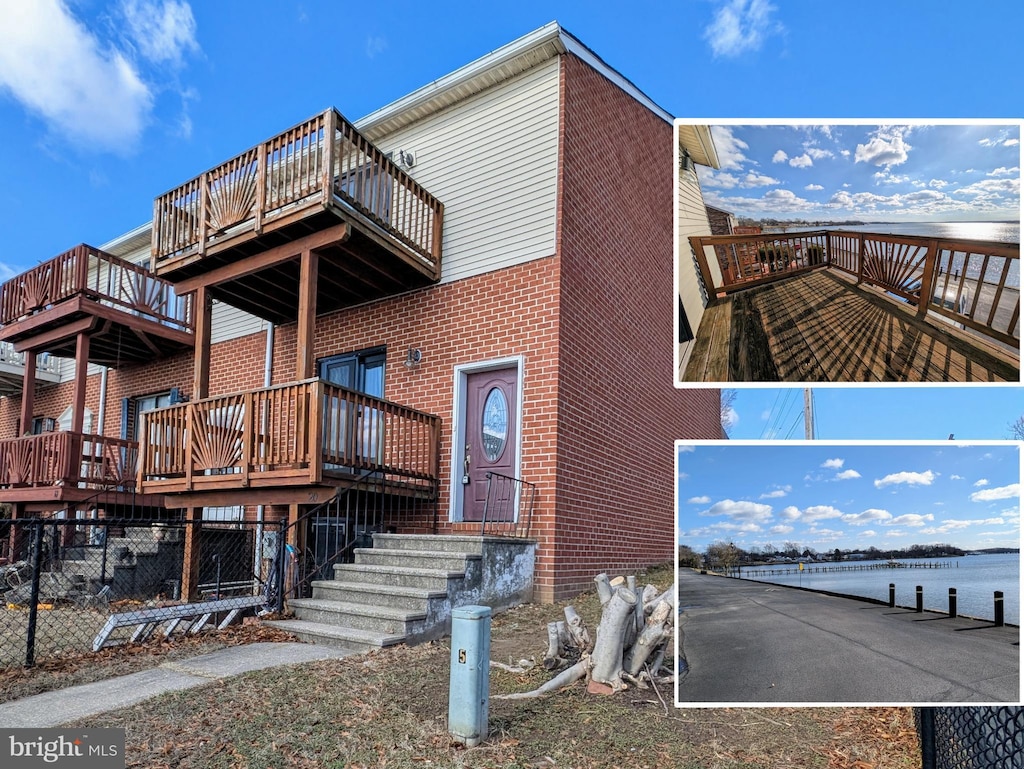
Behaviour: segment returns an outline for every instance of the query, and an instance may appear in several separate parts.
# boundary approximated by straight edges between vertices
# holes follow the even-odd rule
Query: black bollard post
[[[957,615],[957,592],[956,588],[949,588],[949,617],[954,619]]]
[[[995,626],[1000,627],[1004,626],[1004,605],[1003,600],[1004,596],[1002,591],[994,591],[994,614]]]
[[[894,583],[889,583],[889,607],[894,609],[895,603],[896,587]]]
[[[916,588],[916,612],[920,613],[923,612],[923,586],[918,585]]]

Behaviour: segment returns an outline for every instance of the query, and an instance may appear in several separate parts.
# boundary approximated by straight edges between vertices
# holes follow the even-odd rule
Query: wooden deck
[[[112,367],[142,362],[177,353],[194,345],[191,296],[177,294],[171,284],[136,265],[87,245],[81,244],[6,281],[0,288],[0,340],[11,343],[16,352],[32,349],[63,357],[75,357],[79,335],[84,333],[90,337],[89,362]]]
[[[293,322],[301,293],[300,254],[310,251],[318,253],[316,311],[320,314],[432,284],[440,279],[444,205],[334,110],[329,109],[250,149],[156,198],[154,205],[153,234],[153,270],[174,283],[181,294],[205,285],[215,299],[275,323]]]
[[[706,308],[682,382],[1020,382],[1019,350],[986,341],[938,318],[920,319],[914,306],[888,297],[878,290],[856,285],[833,270],[817,269],[796,276],[744,290],[714,301]]]
[[[386,486],[394,493],[433,495],[439,475],[440,418],[317,379],[197,400],[147,412],[143,432],[148,437],[140,452],[140,491],[168,495],[168,502],[182,507],[242,504],[316,504],[330,497],[337,488],[365,476],[369,485]]]

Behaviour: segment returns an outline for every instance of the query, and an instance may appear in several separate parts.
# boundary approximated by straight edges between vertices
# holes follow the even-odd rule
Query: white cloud
[[[707,516],[726,516],[735,520],[750,521],[767,521],[771,516],[772,510],[771,506],[749,501],[737,501],[726,499],[715,503],[706,511],[700,514]]]
[[[752,172],[748,172],[741,182],[741,186],[745,188],[749,188],[761,186],[767,186],[779,184],[779,180],[769,176]]]
[[[789,485],[784,486],[778,487],[771,491],[760,495],[759,499],[784,498],[793,488]]]
[[[184,53],[199,51],[199,47],[195,38],[196,24],[189,3],[176,0],[157,1],[151,0],[125,0],[122,9],[129,35],[143,57],[154,62],[181,66]]]
[[[1002,517],[993,517],[995,518],[968,520],[950,519],[944,520],[940,526],[922,529],[921,533],[930,535],[941,534],[945,534],[956,531],[960,531],[971,526],[982,525],[1004,525],[1008,522]]]
[[[931,514],[919,515],[921,514],[905,514],[894,518],[885,525],[902,525],[914,527],[919,527],[924,526],[926,522],[934,521],[934,516]]]
[[[716,125],[711,128],[713,142],[718,153],[720,168],[724,170],[741,170],[742,165],[751,161],[745,155],[744,150],[749,149],[749,144],[734,136],[731,128],[727,126]]]
[[[976,487],[981,487],[988,486],[990,482],[987,478],[983,478],[976,481],[973,485]]]
[[[929,470],[922,473],[905,471],[887,475],[881,479],[877,479],[873,482],[876,488],[881,488],[888,485],[898,484],[917,485],[930,485],[937,476]]]
[[[905,136],[910,132],[910,128],[905,126],[881,126],[875,131],[866,144],[857,144],[854,162],[864,162],[872,165],[889,167],[902,164],[907,160],[909,151],[913,148],[905,140]]]
[[[857,471],[853,469],[848,469],[836,474],[835,479],[838,480],[844,480],[860,478],[861,474]]]
[[[1010,168],[1004,167],[997,168],[985,175],[989,176],[1001,176],[1018,175],[1020,174],[1020,170],[1019,166]]]
[[[855,525],[863,525],[873,521],[888,521],[893,518],[892,514],[885,510],[879,509],[868,509],[860,513],[843,515],[842,518],[843,522]]]
[[[387,50],[388,46],[388,41],[385,37],[372,35],[367,37],[365,44],[365,51],[367,58],[372,59]]]
[[[678,449],[679,453],[691,453],[695,452],[696,448],[694,445],[690,444],[688,445],[684,444],[679,446]]]
[[[783,163],[788,160],[788,156],[786,152],[780,149],[773,154],[772,160],[773,163]]]
[[[1014,498],[1020,496],[1020,484],[1016,483],[1005,486],[984,489],[970,495],[971,501],[980,502]]]
[[[956,474],[949,475],[951,480],[961,480],[965,479],[963,477]]]
[[[789,166],[800,168],[805,168],[813,166],[813,161],[809,155],[806,153],[797,157],[794,157],[789,160]]]
[[[136,145],[150,119],[155,99],[155,86],[138,66],[144,61],[160,67],[152,73],[155,78],[166,78],[166,71],[180,66],[185,55],[199,50],[195,37],[195,21],[189,4],[180,0],[124,0],[119,7],[120,28],[117,41],[102,39],[75,17],[70,5],[60,0],[35,0],[31,2],[5,3],[4,22],[0,27],[0,91],[6,91],[29,112],[41,118],[51,134],[87,151],[128,154]],[[178,130],[187,134],[191,127],[187,114],[178,119]]]
[[[814,505],[808,507],[799,513],[799,520],[804,523],[808,523],[812,524],[818,521],[831,519],[840,518],[844,515],[840,510],[829,505]]]
[[[825,188],[821,185],[811,183],[805,186],[804,190],[813,191],[820,191]]]
[[[710,497],[706,496],[695,496],[687,500],[687,504],[706,504],[710,502]]]
[[[790,533],[794,530],[794,527],[782,524],[771,527],[768,531],[771,535],[784,535]]]
[[[828,469],[839,469],[843,467],[845,459],[840,458],[832,458],[827,460],[819,466]]]
[[[776,9],[766,0],[728,0],[718,8],[711,23],[704,31],[704,38],[709,42],[714,56],[734,57],[746,52],[758,50],[766,37],[781,31],[781,26],[772,20],[772,15]]]
[[[816,147],[806,147],[806,152],[813,160],[820,160],[826,158],[834,157],[834,153],[829,150]]]

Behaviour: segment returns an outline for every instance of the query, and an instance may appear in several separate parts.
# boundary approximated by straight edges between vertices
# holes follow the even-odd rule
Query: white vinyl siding
[[[414,153],[415,163],[410,174],[445,205],[442,262],[442,282],[448,282],[554,254],[555,246],[559,105],[559,58],[554,58],[531,70],[482,92],[379,140],[378,145],[386,151],[402,150]]]
[[[211,342],[215,344],[262,331],[266,328],[266,322],[259,318],[229,305],[214,301],[212,308],[211,327]]]
[[[696,174],[679,170],[678,174],[677,197],[678,257],[678,289],[691,330],[696,335],[707,300],[701,286],[699,270],[692,253],[688,237],[692,235],[711,235],[710,226],[702,194]],[[678,373],[684,372],[693,344],[693,340],[680,344]],[[710,268],[716,271],[718,265],[712,264]]]

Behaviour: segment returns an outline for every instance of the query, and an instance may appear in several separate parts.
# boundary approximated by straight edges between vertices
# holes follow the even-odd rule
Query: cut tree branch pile
[[[550,622],[547,627],[548,650],[543,661],[544,669],[558,674],[533,691],[505,695],[495,695],[495,699],[520,699],[533,698],[557,691],[582,679],[586,679],[590,693],[610,694],[626,690],[630,685],[646,689],[648,681],[659,683],[671,682],[675,675],[659,676],[666,651],[672,640],[676,594],[675,585],[661,593],[652,585],[637,589],[635,577],[609,579],[606,573],[594,577],[602,612],[593,642],[586,624],[572,605],[564,608],[565,621]],[[492,661],[492,666],[508,668]]]

